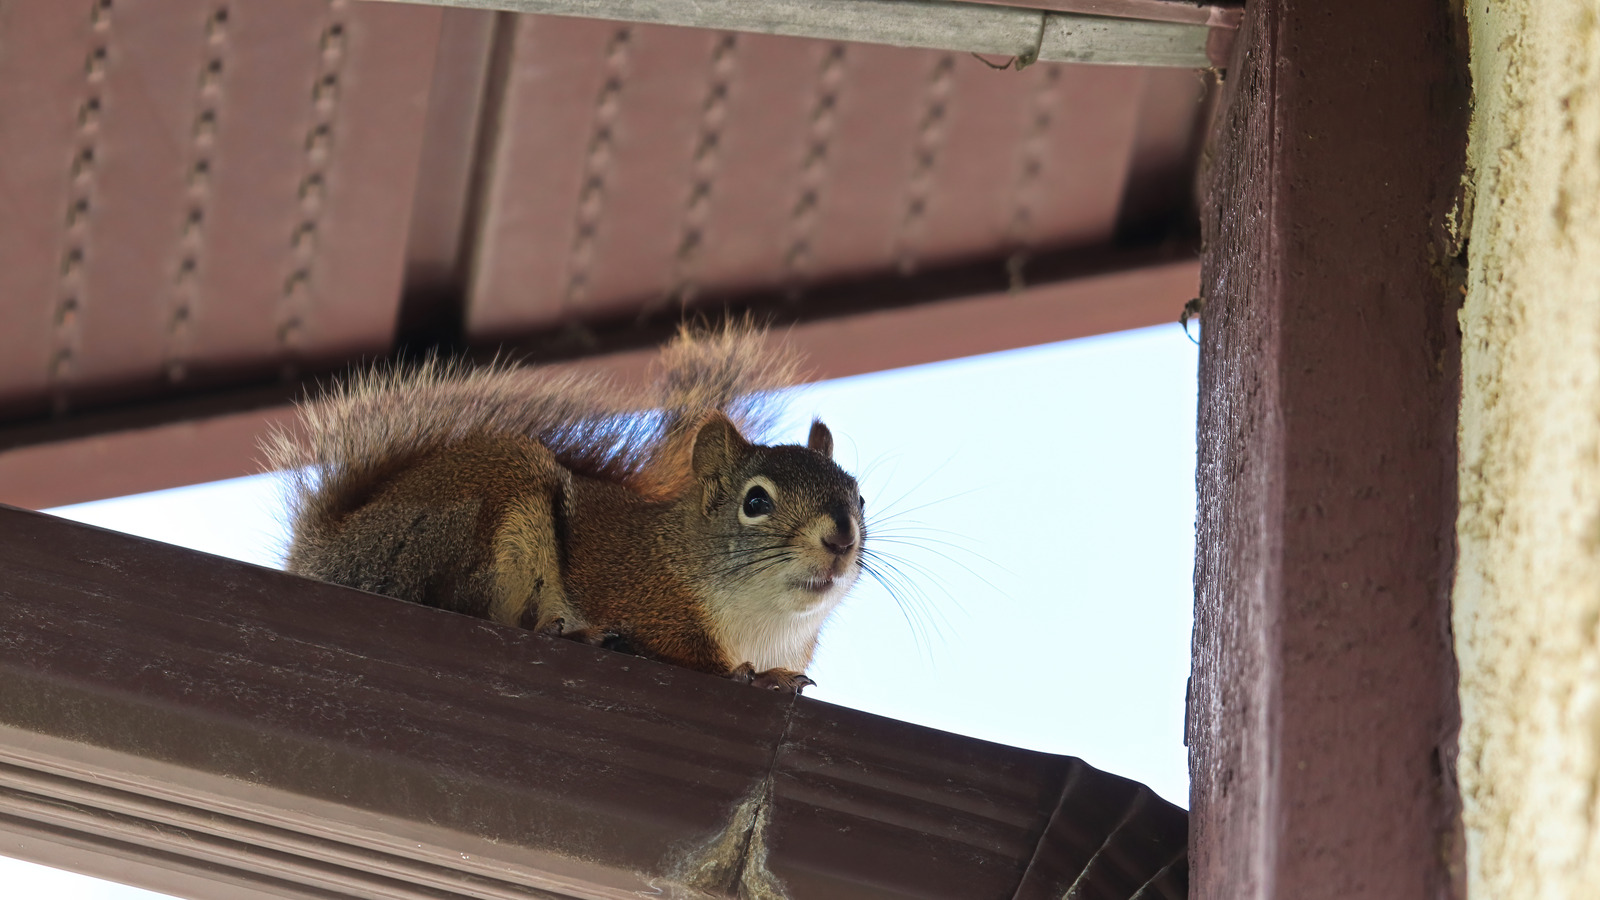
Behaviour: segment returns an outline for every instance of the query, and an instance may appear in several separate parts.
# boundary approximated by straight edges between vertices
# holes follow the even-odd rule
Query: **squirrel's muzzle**
[[[836,516],[834,518],[834,526],[833,530],[823,535],[821,541],[824,547],[835,556],[845,556],[857,546],[859,530],[853,519],[846,516]]]

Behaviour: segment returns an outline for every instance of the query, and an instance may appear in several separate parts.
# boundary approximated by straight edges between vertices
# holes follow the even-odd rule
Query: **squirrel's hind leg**
[[[532,620],[532,629],[544,633],[562,634],[589,627],[568,602],[561,578],[559,544],[555,529],[554,499],[547,493],[538,492],[523,495],[509,505],[497,531],[494,544],[494,593],[487,616],[498,623],[516,626]]]

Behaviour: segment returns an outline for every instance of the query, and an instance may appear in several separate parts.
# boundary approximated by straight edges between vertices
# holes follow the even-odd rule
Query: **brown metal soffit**
[[[1186,814],[1143,787],[1072,759],[990,744],[804,699],[785,698],[704,675],[27,512],[0,507],[0,852],[199,898],[342,898],[731,896],[813,898],[1052,898],[1178,900],[1186,894]]]
[[[1183,253],[1113,256],[1109,271],[1074,270],[1070,257],[1046,257],[1030,262],[1029,270],[1044,273],[1044,284],[1018,291],[1006,289],[1007,268],[997,265],[937,270],[893,284],[870,281],[814,292],[803,317],[785,316],[780,300],[744,305],[777,324],[788,342],[802,353],[813,378],[835,378],[1042,343],[1074,339],[1172,321],[1183,297],[1194,295],[1200,264]],[[187,396],[17,425],[0,431],[0,501],[35,509],[258,473],[258,443],[268,429],[292,424],[291,403],[342,368],[255,387],[191,393]],[[657,342],[669,336],[678,319],[666,314],[647,322],[523,337],[512,335],[486,345],[483,358],[494,352],[602,369],[621,379],[642,379]]]
[[[842,374],[947,357],[1171,321],[1195,291],[1192,186],[1210,88],[1206,75],[1187,69],[1049,64],[999,72],[967,53],[596,20],[344,0],[176,0],[151,3],[9,4],[0,87],[0,502],[52,505],[253,472],[254,435],[308,379],[424,349],[557,360],[646,347],[684,316],[750,310],[810,335],[819,374]],[[1201,9],[1171,0],[1124,0],[1170,13]],[[951,332],[947,324],[986,308],[983,327]],[[1150,279],[1152,269],[1188,262],[1189,275]]]

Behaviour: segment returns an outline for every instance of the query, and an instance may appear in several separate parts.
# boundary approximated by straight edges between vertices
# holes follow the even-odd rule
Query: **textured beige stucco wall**
[[[1600,0],[1469,0],[1475,106],[1470,155],[1477,185],[1463,323],[1459,556],[1454,609],[1463,717],[1459,762],[1467,837],[1470,898],[1600,898]]]

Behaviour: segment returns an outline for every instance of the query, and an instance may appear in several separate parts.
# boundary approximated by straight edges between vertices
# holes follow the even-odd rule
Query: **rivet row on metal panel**
[[[195,107],[189,152],[189,174],[185,212],[177,241],[179,258],[173,276],[167,314],[167,338],[164,356],[164,366],[168,380],[177,384],[185,379],[193,344],[195,320],[203,297],[196,286],[206,244],[205,235],[207,206],[211,198],[211,175],[216,153],[216,137],[222,104],[222,77],[227,64],[229,12],[227,4],[215,4],[205,23],[205,48],[196,80]]]
[[[392,334],[439,14],[438,9],[358,6],[346,0],[94,0],[86,4],[8,4],[0,78],[0,177],[6,199],[0,238],[0,287],[7,327],[0,332],[0,407],[13,416],[59,415],[129,398],[159,396],[270,374],[294,359],[386,350]]]
[[[65,386],[72,376],[80,339],[80,317],[85,301],[84,271],[89,249],[89,212],[93,206],[107,64],[112,40],[112,3],[108,0],[98,0],[90,5],[88,41],[84,61],[84,84],[70,156],[67,221],[60,264],[60,282],[57,295],[53,349],[48,372],[53,408],[63,412],[66,405]]]
[[[1016,256],[1031,249],[1108,246],[1114,236],[1147,83],[1139,70],[1081,66],[1037,66],[1025,72],[1003,71],[958,54],[636,25],[604,27],[595,22],[549,18],[519,21],[494,139],[467,316],[469,338],[483,340],[650,313],[745,292],[784,289],[798,299],[811,284],[897,272],[907,275],[951,263]],[[585,135],[582,154],[568,148],[578,134]],[[548,244],[570,233],[566,252]]]
[[[318,49],[310,92],[311,114],[303,143],[302,172],[298,187],[298,211],[289,239],[288,273],[284,280],[276,316],[276,338],[286,365],[305,351],[306,320],[311,311],[311,283],[316,262],[319,229],[326,201],[328,169],[340,111],[341,76],[348,54],[345,0],[330,0],[318,41]]]
[[[817,221],[823,193],[827,186],[831,144],[837,125],[837,108],[843,80],[846,45],[836,44],[829,47],[818,70],[814,101],[805,137],[805,150],[800,172],[797,194],[790,216],[790,238],[784,258],[783,280],[793,294],[798,294],[801,285],[810,273],[812,266],[811,240]]]

